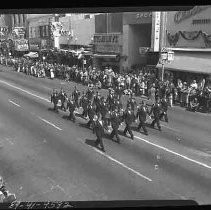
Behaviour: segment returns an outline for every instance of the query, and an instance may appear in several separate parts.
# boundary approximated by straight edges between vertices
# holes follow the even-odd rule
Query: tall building
[[[173,75],[175,79],[179,78],[185,81],[190,81],[194,79],[207,78],[211,76],[211,59],[210,61],[211,51],[211,6],[207,5],[208,6],[196,6],[192,9],[188,11],[179,11],[167,12],[165,16],[165,23],[164,40],[162,44],[162,48],[168,48],[174,51],[174,60],[170,63],[165,64],[165,72],[168,72]],[[157,66],[161,69],[161,63]]]

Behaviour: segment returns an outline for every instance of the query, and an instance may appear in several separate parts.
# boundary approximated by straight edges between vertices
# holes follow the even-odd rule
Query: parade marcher
[[[112,140],[114,136],[116,137],[117,141],[117,143],[120,143],[120,139],[118,133],[119,125],[121,124],[121,120],[118,112],[118,109],[115,109],[111,114],[111,125],[113,130],[112,131],[110,135],[110,137]]]
[[[86,95],[85,94],[84,92],[80,100],[80,105],[83,109],[83,111],[82,116],[86,118],[87,118],[88,114],[88,107],[89,101]]]
[[[93,125],[94,121],[93,122],[95,114],[94,108],[91,103],[92,102],[89,102],[88,109],[88,114],[89,120],[87,124],[88,127],[90,128],[91,125],[92,127],[93,128],[94,123]],[[93,131],[94,133],[94,130]]]
[[[108,121],[109,117],[108,114],[109,116],[108,112],[109,114],[109,109],[106,99],[103,99],[102,103],[101,101],[100,112],[102,116],[102,121],[103,119],[105,129],[108,130],[108,123],[109,125]]]
[[[167,114],[168,108],[168,103],[166,98],[165,95],[163,99],[161,99],[161,109],[160,120],[164,117],[165,118],[165,122],[168,122],[168,118]]]
[[[150,113],[150,116],[153,112],[154,118],[154,119],[151,124],[151,125],[154,129],[155,122],[156,123],[159,130],[160,131],[161,131],[160,120],[160,115],[161,109],[160,104],[158,99],[152,106]]]
[[[59,95],[59,97],[61,101],[61,110],[67,111],[66,110],[65,105],[64,105],[67,98],[67,95],[63,89],[61,88]]]
[[[101,98],[100,93],[97,91],[93,101],[94,105],[95,103],[96,109],[96,113],[100,112]]]
[[[75,123],[76,118],[75,117],[74,110],[75,112],[76,107],[75,100],[74,102],[73,97],[69,97],[71,98],[69,99],[67,105],[67,109],[69,109],[69,118],[68,116],[69,120],[71,120]]]
[[[140,107],[138,107],[137,115],[136,116],[139,120],[138,130],[139,132],[142,127],[146,136],[147,134],[148,136],[148,132],[145,126],[145,122],[146,122],[147,115],[149,112],[147,105],[146,107],[146,103],[147,102],[143,101],[140,103]]]
[[[80,92],[78,91],[76,85],[72,94],[73,98],[73,99],[75,102],[76,108],[79,108],[79,100]]]
[[[104,129],[103,122],[99,113],[98,113],[96,121],[95,120],[93,124],[94,126],[94,131],[97,137],[96,142],[95,140],[95,145],[96,147],[100,144],[101,149],[104,153],[105,151],[102,138],[103,138],[104,133]]]
[[[58,105],[57,107],[58,99],[58,93],[56,89],[54,89],[52,94],[51,95],[51,103],[55,104],[54,105],[54,111],[58,112]]]
[[[123,133],[124,133],[125,136],[128,131],[131,137],[131,139],[134,139],[133,132],[132,134],[131,126],[134,120],[134,114],[132,110],[130,105],[129,105],[126,110],[124,114],[124,118],[126,126]]]

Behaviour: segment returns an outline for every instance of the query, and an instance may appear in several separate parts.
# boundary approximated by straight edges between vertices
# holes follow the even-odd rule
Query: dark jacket
[[[94,125],[94,129],[97,137],[102,137],[104,135],[104,131],[103,124],[101,126],[101,124],[98,119],[97,121],[95,121]]]
[[[118,129],[121,122],[121,120],[119,114],[115,112],[114,111],[111,115],[111,124],[114,129]]]
[[[147,106],[141,105],[143,106],[139,107],[139,109],[138,109],[136,117],[139,118],[140,121],[145,122],[146,120],[147,115],[148,111],[148,110]]]
[[[133,123],[134,119],[134,114],[132,110],[131,111],[127,110],[126,110],[124,114],[125,123],[129,125],[131,125]]]

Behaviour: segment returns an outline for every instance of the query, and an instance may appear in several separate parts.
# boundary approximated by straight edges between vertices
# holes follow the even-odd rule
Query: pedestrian
[[[95,146],[98,147],[99,144],[100,146],[102,151],[105,152],[103,141],[102,139],[104,134],[104,128],[102,119],[100,114],[98,113],[96,121],[94,121],[94,130],[97,138],[95,142]]]
[[[139,124],[137,129],[139,132],[142,127],[146,136],[147,134],[148,136],[148,132],[145,125],[146,120],[147,116],[147,115],[149,112],[145,101],[143,101],[140,103],[140,107],[138,107],[137,115],[136,116],[139,120]]]
[[[117,107],[111,114],[111,125],[113,130],[112,131],[110,135],[110,137],[112,140],[114,136],[116,137],[117,141],[117,143],[120,143],[120,139],[118,133],[119,126],[121,122],[120,116],[119,115]]]
[[[132,140],[134,139],[134,136],[131,129],[131,126],[134,120],[134,113],[133,113],[130,105],[129,105],[126,110],[124,114],[124,118],[126,126],[123,133],[124,133],[125,137],[126,135],[126,134],[128,131],[130,135]]]

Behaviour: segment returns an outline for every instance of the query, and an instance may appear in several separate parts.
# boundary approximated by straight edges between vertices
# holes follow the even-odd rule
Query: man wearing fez
[[[154,118],[154,119],[151,124],[151,125],[154,129],[155,122],[156,123],[159,130],[160,131],[161,131],[160,120],[161,104],[160,106],[159,98],[152,106],[150,113],[150,116],[153,112]]]

